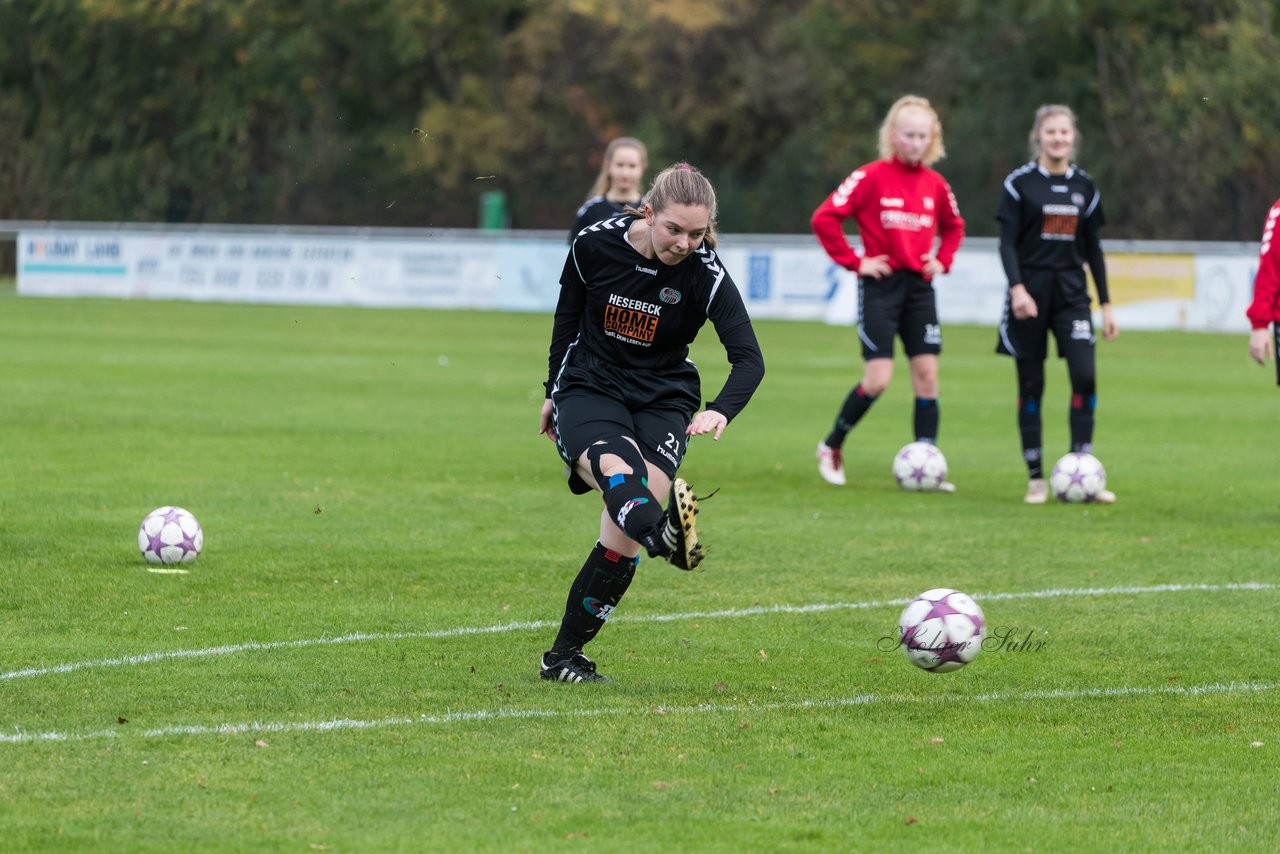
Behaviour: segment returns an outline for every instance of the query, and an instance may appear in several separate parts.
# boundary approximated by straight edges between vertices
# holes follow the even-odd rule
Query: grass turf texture
[[[581,844],[606,850],[1073,849],[1270,848],[1280,832],[1275,614],[1280,591],[1225,589],[986,599],[984,593],[1277,581],[1274,429],[1280,404],[1268,374],[1247,361],[1244,336],[1128,333],[1100,345],[1098,453],[1120,502],[1110,507],[1021,504],[1026,477],[1016,442],[1013,365],[993,355],[993,329],[947,328],[940,440],[959,490],[954,496],[901,493],[890,478],[891,455],[910,439],[910,388],[905,368],[846,445],[850,486],[836,490],[819,481],[812,452],[860,370],[852,330],[800,323],[757,323],[770,372],[756,399],[718,444],[696,439],[682,471],[700,493],[723,487],[698,518],[711,551],[702,573],[645,560],[619,613],[588,650],[615,684],[589,687],[542,683],[535,668],[597,527],[597,500],[568,494],[552,446],[535,432],[550,324],[546,316],[23,299],[0,294],[0,750],[0,836],[7,850],[535,850]],[[880,640],[894,632],[900,604],[716,616],[761,606],[890,603],[937,585],[964,589],[1029,648],[989,650],[957,674],[924,674]],[[206,528],[205,552],[187,577],[148,574],[133,541],[143,515],[167,502],[191,509]],[[1044,424],[1049,457],[1067,450],[1065,366],[1050,361]],[[695,351],[709,397],[723,382],[723,354],[709,328]],[[46,672],[59,665],[230,645],[234,651]],[[236,645],[340,638],[360,631],[382,637],[244,650]],[[542,626],[440,636],[442,630],[542,621]]]

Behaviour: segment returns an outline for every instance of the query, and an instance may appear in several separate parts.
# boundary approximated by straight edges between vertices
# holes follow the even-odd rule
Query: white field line
[[[858,706],[925,704],[934,705],[939,701],[936,695],[885,695],[868,694],[834,699],[752,704],[703,704],[679,707],[612,707],[562,710],[542,709],[502,709],[455,712],[375,719],[335,719],[319,721],[249,722],[206,725],[176,725],[132,732],[108,729],[79,733],[53,731],[0,733],[0,744],[21,744],[51,742],[74,742],[118,738],[160,738],[164,737],[370,730],[413,725],[445,725],[459,723],[510,720],[660,715],[745,714],[778,711],[826,710]],[[1188,687],[1163,685],[1151,687],[1129,686],[1072,690],[1058,689],[987,693],[970,696],[948,696],[946,703],[1015,703],[1144,697],[1195,697],[1211,695],[1266,692],[1280,688],[1278,683],[1230,682]]]
[[[53,675],[89,669],[140,665],[169,660],[203,658],[255,651],[265,651],[374,641],[435,639],[547,629],[559,627],[559,619],[505,623],[482,627],[468,626],[414,632],[374,633],[359,632],[331,637],[265,642],[252,641],[213,647],[153,652],[115,658],[66,663],[0,673],[0,682]],[[1280,588],[1277,584],[1251,582],[1228,584],[1170,584],[1150,586],[1124,586],[1101,588],[1066,588],[1024,592],[1001,592],[973,596],[979,602],[1025,599],[1044,599],[1066,597],[1131,595],[1188,592],[1253,591],[1274,590]],[[879,601],[758,606],[745,608],[649,615],[619,616],[615,620],[630,623],[670,622],[696,619],[721,619],[776,614],[805,614],[839,610],[864,609],[906,605],[909,597]]]

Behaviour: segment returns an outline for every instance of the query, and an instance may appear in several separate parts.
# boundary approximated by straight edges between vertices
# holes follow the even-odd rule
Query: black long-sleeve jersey
[[[1101,249],[1099,231],[1105,220],[1099,192],[1088,173],[1072,164],[1063,175],[1050,174],[1033,160],[1014,171],[1005,179],[996,217],[1001,224],[1000,254],[1010,286],[1024,282],[1023,267],[1062,270],[1076,268],[1087,262],[1093,276],[1101,305],[1109,302],[1104,255]]]
[[[674,267],[644,256],[630,244],[627,235],[633,215],[606,219],[583,231],[571,246],[561,278],[561,292],[556,310],[549,358],[548,393],[573,342],[584,351],[621,369],[664,371],[686,362],[690,344],[708,318],[712,321],[732,368],[718,396],[706,405],[731,419],[744,408],[764,376],[764,362],[751,322],[738,289],[715,252],[704,245]]]
[[[603,195],[596,195],[585,201],[576,212],[574,225],[568,236],[568,242],[572,243],[582,229],[601,221],[622,215],[625,207],[629,206],[640,209],[644,201],[639,198],[631,201],[617,202],[609,200]]]

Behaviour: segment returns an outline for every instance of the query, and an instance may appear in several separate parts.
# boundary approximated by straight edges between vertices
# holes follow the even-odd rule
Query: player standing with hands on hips
[[[915,399],[913,427],[916,440],[936,444],[939,425],[938,356],[942,349],[933,279],[948,271],[964,235],[964,221],[946,179],[929,167],[945,156],[940,121],[927,99],[909,94],[892,105],[878,134],[881,159],[857,168],[817,209],[811,219],[812,229],[833,262],[859,275],[859,335],[864,363],[864,376],[846,398],[830,434],[817,447],[819,473],[829,484],[846,484],[842,448],[848,434],[888,386],[893,375],[894,337],[899,335],[909,360]],[[856,220],[864,247],[861,255],[851,247],[843,232],[843,221],[851,217]],[[955,491],[948,481],[939,487],[943,491]]]
[[[1274,238],[1280,219],[1280,199],[1270,209],[1262,234],[1258,269],[1254,281],[1254,292],[1252,302],[1246,313],[1252,328],[1249,344],[1249,355],[1260,364],[1264,364],[1267,358],[1273,355],[1273,341],[1276,350],[1280,352],[1280,251]],[[1280,360],[1277,364],[1277,384],[1280,384]],[[1269,324],[1273,327],[1270,334],[1267,328]]]
[[[1049,491],[1043,468],[1041,400],[1044,390],[1048,332],[1052,329],[1060,358],[1065,358],[1072,392],[1069,419],[1072,452],[1092,453],[1096,400],[1095,335],[1083,263],[1089,264],[1102,312],[1103,335],[1108,341],[1117,338],[1118,329],[1109,300],[1105,262],[1098,233],[1105,221],[1099,193],[1091,178],[1073,162],[1078,136],[1074,111],[1063,105],[1044,105],[1037,110],[1029,137],[1034,159],[1006,177],[996,216],[1000,224],[1000,255],[1009,286],[996,352],[1016,359],[1018,390],[1018,419],[1023,455],[1030,474],[1025,503],[1044,504]],[[1114,503],[1115,493],[1103,489],[1094,500],[1099,503]]]
[[[641,549],[687,571],[697,567],[704,555],[694,523],[698,500],[686,482],[676,476],[691,437],[710,434],[718,442],[728,423],[743,409],[764,376],[764,361],[740,293],[715,252],[716,195],[710,181],[687,163],[676,163],[655,177],[643,207],[586,227],[573,242],[563,271],[550,348],[547,398],[540,412],[540,431],[552,439],[569,470],[569,488],[577,494],[598,490],[604,499],[599,538],[571,586],[558,636],[541,660],[540,675],[545,679],[571,683],[605,681],[582,651],[616,608],[635,575]],[[732,368],[720,392],[700,413],[701,391],[697,367],[687,358],[691,341],[709,318],[725,349]],[[661,495],[669,499],[664,512]]]

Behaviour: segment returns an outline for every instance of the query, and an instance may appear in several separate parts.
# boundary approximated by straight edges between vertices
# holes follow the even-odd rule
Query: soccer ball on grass
[[[902,489],[910,491],[936,491],[947,479],[947,462],[941,451],[933,444],[917,441],[904,446],[894,458],[892,470],[895,480]]]
[[[921,669],[939,673],[957,670],[972,661],[980,651],[985,632],[985,620],[982,610],[969,595],[948,588],[935,588],[922,593],[909,603],[903,611],[899,621],[900,643],[909,661]]]
[[[164,506],[154,510],[145,517],[138,531],[138,546],[147,563],[155,565],[187,564],[195,561],[203,547],[203,533],[200,525],[194,516],[182,507]]]
[[[1059,500],[1069,503],[1084,503],[1094,501],[1105,488],[1106,480],[1105,470],[1099,460],[1091,454],[1080,452],[1071,452],[1059,459],[1053,468],[1050,478],[1050,486],[1054,494]]]

